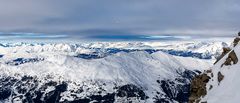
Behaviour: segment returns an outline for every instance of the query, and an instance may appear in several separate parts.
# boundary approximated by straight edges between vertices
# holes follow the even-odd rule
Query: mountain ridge
[[[78,58],[64,54],[52,53],[48,52],[44,53],[9,53],[8,55],[4,55],[2,59],[0,59],[0,69],[1,71],[0,76],[1,86],[0,95],[5,98],[0,98],[2,102],[28,102],[32,101],[37,102],[44,102],[49,101],[69,103],[89,101],[96,102],[104,102],[116,103],[133,101],[131,102],[157,102],[187,102],[189,84],[192,77],[204,69],[210,66],[209,60],[202,60],[195,58],[174,56],[160,51],[150,54],[143,51],[135,51],[130,53],[120,52],[104,58],[96,59],[86,59]],[[203,65],[201,66],[193,65],[197,63]]]
[[[144,43],[136,44],[127,44],[130,48],[116,44],[110,44],[113,46],[107,46],[96,44],[35,44],[27,44],[23,43],[17,44],[3,44],[0,48],[0,53],[2,56],[0,59],[0,80],[1,84],[0,93],[0,102],[4,102],[8,103],[15,102],[26,102],[41,103],[48,102],[67,103],[92,102],[115,103],[128,103],[126,102],[141,103],[184,103],[188,102],[190,94],[190,84],[193,78],[206,69],[210,67],[213,59],[198,58],[192,51],[197,51],[205,53],[210,53],[207,51],[212,50],[211,54],[213,55],[219,52],[216,48],[226,46],[224,42],[210,43],[179,43],[178,46],[173,46],[176,44],[160,46],[166,50],[161,52],[160,47],[157,44],[149,49],[145,48]],[[191,51],[175,52],[178,50],[187,50]],[[206,51],[201,49],[208,47]],[[168,51],[168,49],[176,49],[172,51]],[[113,49],[114,45],[119,45],[114,48]],[[188,55],[185,57],[184,53]],[[158,47],[158,49],[153,48]],[[191,57],[196,56],[196,58]]]
[[[236,73],[239,73],[239,64],[238,59],[240,56],[239,52],[240,50],[239,43],[240,39],[238,35],[234,40],[231,46],[227,48],[223,48],[223,52],[222,54],[216,62],[214,66],[194,78],[191,84],[191,95],[189,101],[189,103],[198,103],[202,102],[213,103],[235,103],[239,101],[239,98],[240,94],[233,90],[237,89],[236,87],[240,86],[238,80],[233,78],[238,78]]]
[[[184,42],[176,43],[168,44],[170,43],[142,42],[136,42],[130,43],[126,42],[124,43],[120,42],[114,43],[104,42],[106,43],[85,43],[79,44],[57,43],[32,43],[10,43],[0,44],[0,55],[12,53],[25,53],[25,52],[29,53],[56,52],[73,56],[77,56],[79,55],[80,57],[85,56],[95,56],[96,58],[103,57],[104,57],[110,54],[114,54],[118,52],[124,52],[141,51],[151,52],[162,51],[173,55],[180,56],[194,57],[202,59],[202,58],[209,59],[215,59],[222,51],[222,49],[218,49],[227,46],[228,44],[224,42]]]

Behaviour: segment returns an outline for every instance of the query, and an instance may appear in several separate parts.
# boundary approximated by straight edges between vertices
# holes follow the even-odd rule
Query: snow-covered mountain
[[[151,53],[158,51],[162,51],[173,55],[189,57],[193,57],[203,59],[213,59],[222,53],[222,49],[220,48],[228,46],[229,43],[221,42],[194,42],[186,41],[184,42],[106,42],[84,43],[75,44],[63,43],[47,43],[49,44],[39,43],[30,44],[28,43],[1,43],[0,46],[0,54],[16,53],[23,52],[33,53],[52,52],[57,52],[63,54],[74,55],[85,54],[84,56],[88,55],[91,56],[104,57],[110,54],[114,54],[120,52],[144,51]]]
[[[195,77],[194,78],[191,84],[191,92],[190,103],[194,103],[194,102],[198,103],[202,102],[206,103],[238,103],[240,100],[240,93],[238,92],[240,85],[239,75],[240,71],[240,65],[239,61],[240,55],[240,47],[239,40],[240,42],[240,37],[236,37],[233,42],[231,46],[232,47],[224,48],[222,54],[213,67],[212,67],[201,74]]]
[[[220,42],[211,42],[209,43],[188,43],[170,44],[138,43],[128,43],[120,45],[122,43],[96,43],[74,44],[30,44],[26,43],[12,44],[7,43],[1,44],[0,49],[0,102],[9,103],[15,102],[24,103],[52,103],[56,102],[69,103],[86,103],[90,102],[117,103],[125,103],[132,102],[137,103],[142,102],[153,103],[151,102],[162,103],[179,103],[188,102],[188,98],[190,95],[190,83],[192,78],[211,66],[212,59],[207,59],[196,56],[197,53],[202,54],[200,55],[210,53],[212,57],[222,50],[216,48],[225,46],[227,44]]]

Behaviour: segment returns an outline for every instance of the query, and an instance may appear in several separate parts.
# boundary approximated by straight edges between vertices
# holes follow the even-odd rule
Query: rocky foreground
[[[231,47],[225,48],[223,48],[223,52],[217,60],[214,66],[208,70],[206,70],[202,73],[193,78],[192,82],[191,83],[191,88],[190,92],[189,103],[235,103],[239,102],[239,92],[237,92],[239,85],[240,87],[240,82],[238,78],[240,71],[239,72],[240,65],[239,61],[240,53],[240,47],[239,43],[240,39],[239,37],[236,37],[233,42]]]

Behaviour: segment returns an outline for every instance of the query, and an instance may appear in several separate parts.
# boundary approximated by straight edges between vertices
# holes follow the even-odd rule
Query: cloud
[[[136,35],[143,36],[141,35],[150,36],[175,35],[197,36],[195,35],[210,36],[231,36],[239,30],[240,24],[239,18],[240,18],[240,0],[202,0],[198,1],[188,0],[125,0],[114,1],[110,0],[72,0],[68,1],[62,0],[27,0],[23,1],[15,0],[1,0],[0,7],[0,32],[6,33],[19,32],[24,34],[18,34],[18,36],[27,37],[24,33],[37,33],[44,34],[44,37],[38,36],[40,38],[47,38],[46,34],[51,36],[47,37],[52,38],[53,34],[58,35],[66,35],[71,38],[83,39],[96,36],[109,36],[113,35],[117,36],[121,35],[126,36]]]
[[[68,38],[68,35],[57,35],[53,34],[55,35],[51,34],[52,35],[48,34],[44,34],[32,33],[0,33],[0,40],[5,40],[12,39],[10,40],[17,39],[64,39]]]

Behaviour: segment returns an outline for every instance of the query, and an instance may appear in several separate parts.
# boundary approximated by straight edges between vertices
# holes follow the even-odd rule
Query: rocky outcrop
[[[194,78],[193,79],[191,83],[190,90],[191,95],[190,95],[189,99],[189,103],[193,103],[197,102],[198,103],[200,101],[200,97],[205,96],[207,94],[207,90],[206,85],[208,82],[210,78],[206,73],[202,73],[204,74],[199,75]]]
[[[214,74],[211,69],[205,71],[203,71],[205,72],[193,78],[192,83],[191,81],[190,94],[191,94],[189,98],[189,103],[200,103],[201,100],[201,97],[203,97],[207,94],[207,88],[206,86],[210,79],[214,77]],[[235,51],[230,48],[224,46],[222,54],[219,56],[214,64],[218,63],[224,56],[228,54],[228,55],[226,59],[221,66],[228,65],[230,65],[238,63],[238,59],[236,54]],[[218,85],[220,85],[220,82],[224,79],[224,75],[220,71],[218,72],[217,73],[217,77]],[[234,47],[239,43],[240,39],[239,37],[236,37],[233,42],[233,45]],[[210,87],[208,88],[210,91],[213,87],[211,84]],[[238,36],[240,36],[240,32],[239,31]],[[202,102],[201,103],[206,103],[204,102],[206,101]]]
[[[221,55],[219,56],[214,64],[215,64],[220,60],[228,53],[230,52],[229,56],[226,60],[226,62],[222,65],[231,65],[231,63],[232,61],[235,65],[238,61],[237,57],[234,51],[232,50],[231,52],[231,48],[227,47],[223,47],[223,51]],[[239,43],[240,39],[240,37],[238,37],[236,37],[233,42],[232,45],[233,43],[233,47],[234,47]],[[238,36],[239,36],[240,32],[239,31]]]
[[[228,47],[224,47],[223,50],[222,54],[219,56],[214,64],[215,64],[220,60],[230,51],[232,50]]]
[[[233,44],[234,47],[237,45],[240,40],[240,38],[238,37],[234,39]]]
[[[194,71],[186,70],[184,71],[177,71],[178,75],[177,78],[173,79],[166,79],[162,80],[159,78],[160,79],[156,81],[159,85],[160,89],[165,93],[161,93],[161,91],[156,91],[157,93],[158,94],[154,97],[155,101],[153,102],[158,103],[176,103],[174,102],[180,103],[184,103],[188,102],[188,101],[190,94],[190,82],[192,79],[194,77],[199,74],[199,71]]]
[[[218,81],[219,85],[220,83],[224,78],[224,75],[220,72],[218,72]]]
[[[206,86],[209,81],[213,76],[212,70],[211,69],[209,70],[203,71],[205,72],[193,78],[192,83],[191,81],[190,92],[189,102],[187,103],[200,103],[200,101],[201,101],[201,97],[204,97],[207,93],[207,89],[211,90],[213,87],[211,84],[209,88],[206,87]],[[219,71],[217,75],[218,83],[219,85],[220,83],[224,78],[224,75],[220,72]],[[205,103],[206,102],[202,102],[201,103]]]
[[[225,65],[232,65],[232,63],[235,64],[238,62],[238,59],[234,50],[232,50],[229,54],[227,58],[226,57],[226,61],[222,64],[222,66]]]

